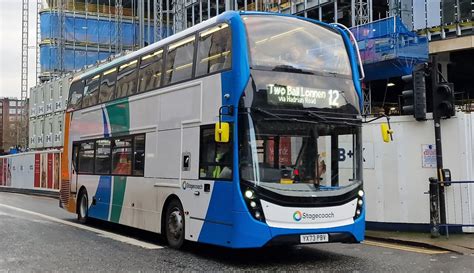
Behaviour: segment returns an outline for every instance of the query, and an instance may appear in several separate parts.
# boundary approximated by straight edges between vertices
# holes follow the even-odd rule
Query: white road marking
[[[65,225],[66,225],[96,233],[97,234],[102,237],[107,238],[114,240],[132,245],[141,247],[147,249],[160,249],[164,247],[157,245],[145,242],[135,239],[117,234],[98,229],[84,225],[72,222],[67,221],[46,215],[39,213],[19,208],[3,204],[0,204],[1,207],[3,207],[25,213],[46,219],[50,221]]]

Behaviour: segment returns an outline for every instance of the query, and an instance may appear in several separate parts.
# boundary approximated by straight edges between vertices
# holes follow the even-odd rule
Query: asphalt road
[[[246,250],[232,250],[207,245],[189,244],[181,251],[172,250],[165,246],[158,235],[133,229],[101,222],[94,222],[86,226],[78,224],[74,215],[58,208],[58,201],[53,199],[0,192],[0,271],[105,271],[109,272],[124,271],[214,271],[247,270],[289,271],[300,270],[322,271],[383,272],[391,271],[414,272],[426,271],[433,272],[474,272],[474,256],[462,256],[448,252],[368,241],[362,244],[351,245],[345,244],[326,244],[306,246],[280,247]]]

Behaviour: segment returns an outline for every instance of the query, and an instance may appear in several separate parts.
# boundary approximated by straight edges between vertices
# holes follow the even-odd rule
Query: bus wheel
[[[84,224],[87,222],[88,216],[88,199],[87,192],[84,190],[82,190],[80,195],[78,205],[78,220],[79,222]]]
[[[181,248],[184,242],[185,231],[184,214],[183,209],[181,204],[178,200],[174,199],[168,204],[166,212],[166,238],[170,247],[176,249]]]

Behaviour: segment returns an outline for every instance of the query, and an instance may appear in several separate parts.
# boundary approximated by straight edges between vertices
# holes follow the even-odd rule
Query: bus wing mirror
[[[230,128],[229,123],[225,122],[217,122],[215,125],[215,141],[221,143],[225,143],[229,142]]]
[[[382,138],[385,143],[389,143],[392,139],[392,135],[394,132],[390,127],[388,123],[382,123],[380,127],[381,127]]]

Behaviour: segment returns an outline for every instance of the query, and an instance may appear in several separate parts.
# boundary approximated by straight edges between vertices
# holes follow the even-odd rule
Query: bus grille
[[[60,201],[63,208],[67,208],[69,204],[70,190],[70,180],[63,180],[61,181],[60,196]]]

